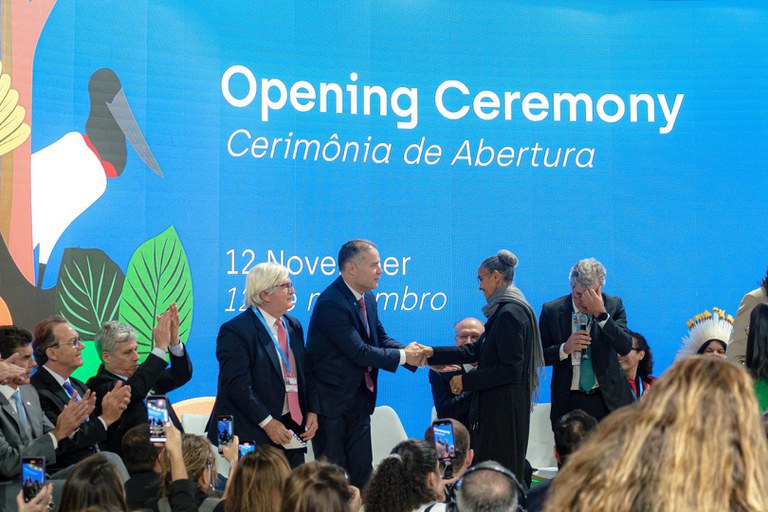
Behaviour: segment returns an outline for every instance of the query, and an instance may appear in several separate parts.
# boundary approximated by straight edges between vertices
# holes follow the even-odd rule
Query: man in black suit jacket
[[[617,354],[626,355],[632,348],[631,339],[626,322],[626,315],[621,299],[602,293],[606,274],[604,266],[593,258],[578,261],[573,267],[570,274],[571,294],[544,304],[540,318],[540,327],[546,365],[553,365],[551,389],[551,420],[553,429],[559,417],[575,409],[581,409],[599,420],[617,408],[635,402],[625,375],[618,362]]]
[[[429,372],[429,377],[437,418],[453,418],[465,425],[469,424],[469,412],[472,393],[465,391],[456,396],[451,389],[450,382],[455,375],[461,375],[472,369],[473,365],[466,364],[462,366],[452,365],[436,369],[432,367]],[[462,346],[468,343],[475,343],[484,332],[484,324],[479,319],[469,317],[454,324],[454,339],[456,346]]]
[[[96,375],[87,381],[87,387],[97,395],[96,415],[102,413],[102,400],[120,381],[130,386],[130,403],[118,421],[109,426],[106,441],[101,448],[120,454],[122,437],[132,426],[148,422],[147,408],[144,401],[149,393],[165,394],[178,388],[188,382],[192,376],[192,367],[188,353],[178,337],[179,321],[178,310],[174,302],[159,318],[157,325],[153,330],[154,347],[144,362],[139,365],[136,335],[131,327],[114,321],[105,323],[95,337],[96,346],[103,363],[99,368]],[[171,421],[180,429],[181,425],[168,401],[168,410]],[[165,359],[166,351],[170,356],[170,369]]]
[[[269,444],[283,450],[292,467],[303,464],[306,449],[300,446],[285,450],[284,445],[295,441],[294,434],[306,442],[313,438],[318,427],[318,396],[305,377],[303,328],[296,318],[285,313],[293,307],[292,297],[295,291],[285,266],[272,263],[261,263],[251,269],[247,278],[245,303],[248,309],[222,325],[218,334],[216,354],[220,367],[216,400],[208,427],[208,436],[212,443],[218,444],[218,415],[233,415],[234,433],[242,443]]]
[[[67,405],[75,392],[80,398],[89,396],[89,391],[83,382],[70,376],[75,370],[83,365],[82,352],[84,346],[77,331],[61,316],[51,316],[36,326],[33,333],[34,338],[32,344],[36,361],[40,365],[29,381],[37,390],[43,412],[53,424]],[[120,418],[130,399],[130,387],[119,384],[103,398],[101,415],[83,424],[73,436],[62,440],[58,447],[56,463],[47,465],[49,472],[65,468],[78,462],[94,453],[97,444],[106,440],[108,427]],[[122,466],[122,462],[118,458],[111,459],[114,465]],[[127,478],[127,472],[123,471],[122,476]]]
[[[364,240],[352,240],[342,245],[337,262],[341,275],[319,295],[310,320],[307,343],[308,366],[320,397],[320,426],[313,444],[315,457],[326,456],[330,461],[346,468],[352,484],[363,489],[372,469],[372,452],[370,426],[370,416],[374,411],[378,388],[376,384],[379,368],[394,372],[400,364],[418,365],[423,363],[422,351],[415,342],[406,347],[388,336],[378,317],[375,298],[371,291],[377,287],[382,271],[379,254],[374,243]]]

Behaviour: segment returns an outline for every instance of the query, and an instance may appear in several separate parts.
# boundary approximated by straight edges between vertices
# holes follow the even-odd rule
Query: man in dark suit
[[[179,322],[178,310],[174,302],[158,319],[157,325],[153,330],[154,347],[143,363],[139,366],[136,335],[131,327],[115,321],[105,323],[95,337],[96,347],[102,362],[95,376],[88,380],[87,387],[97,395],[96,414],[102,414],[102,400],[120,381],[130,386],[130,403],[119,420],[109,426],[106,441],[101,448],[121,455],[121,438],[132,426],[148,422],[147,408],[144,401],[149,393],[165,394],[178,388],[188,382],[192,376],[192,366],[187,351],[178,336]],[[171,421],[180,429],[181,425],[168,401],[168,410]],[[165,359],[166,351],[170,357],[170,368]]]
[[[394,372],[400,364],[419,365],[423,363],[422,351],[415,342],[406,347],[388,336],[378,317],[375,298],[371,291],[377,287],[382,271],[379,254],[374,243],[364,240],[353,240],[344,244],[339,252],[337,263],[341,274],[319,297],[311,315],[307,344],[308,366],[315,381],[320,399],[320,426],[313,444],[315,457],[326,456],[330,461],[346,468],[352,484],[363,489],[372,469],[372,453],[370,419],[376,404],[378,369]]]
[[[62,316],[51,316],[36,326],[33,332],[33,340],[32,345],[36,362],[40,365],[30,381],[37,391],[43,411],[51,423],[55,422],[76,392],[79,398],[88,396],[88,390],[84,383],[70,375],[83,364],[82,353],[84,346],[77,331]],[[56,463],[47,465],[49,472],[73,465],[97,451],[97,444],[106,440],[108,427],[118,420],[130,401],[130,387],[119,382],[103,399],[101,415],[83,424],[74,436],[62,440],[58,447]],[[109,459],[117,466],[122,466],[122,462],[117,457]],[[128,473],[123,471],[122,476],[127,479]]]
[[[553,365],[551,389],[551,419],[553,431],[558,418],[574,409],[581,409],[599,420],[618,407],[633,403],[634,399],[625,375],[618,362],[617,354],[626,355],[632,348],[631,339],[626,322],[626,315],[621,299],[602,293],[606,274],[604,266],[593,258],[578,261],[570,271],[571,294],[544,304],[540,318],[540,327],[546,365]]]
[[[450,381],[455,375],[461,375],[475,368],[476,364],[452,365],[440,367],[432,367],[429,372],[429,379],[437,418],[454,418],[464,425],[469,424],[469,412],[472,393],[465,391],[457,395],[451,390]],[[484,324],[479,319],[469,317],[454,324],[454,339],[456,346],[462,346],[468,343],[475,343],[484,332]]]
[[[74,433],[94,409],[95,397],[84,397],[78,402],[72,398],[57,419],[55,426],[50,422],[41,409],[38,395],[34,388],[28,384],[32,369],[36,366],[31,345],[32,335],[26,330],[13,326],[1,326],[0,331],[0,357],[7,360],[16,352],[14,363],[25,370],[23,375],[6,384],[0,384],[0,510],[15,510],[15,498],[20,488],[21,463],[23,457],[45,457],[47,462],[56,462],[56,448],[61,441]]]
[[[318,410],[317,395],[305,376],[304,336],[302,326],[296,318],[285,313],[293,307],[292,297],[294,289],[287,270],[284,266],[272,263],[261,263],[251,269],[247,278],[245,303],[248,309],[222,325],[218,334],[216,354],[220,366],[216,400],[208,427],[208,436],[212,443],[218,443],[218,415],[233,415],[234,433],[242,443],[269,444],[283,450],[292,468],[302,464],[306,450],[295,438],[294,433],[306,442],[313,438],[318,427]]]

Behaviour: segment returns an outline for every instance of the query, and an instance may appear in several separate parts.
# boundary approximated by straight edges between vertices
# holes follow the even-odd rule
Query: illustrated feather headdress
[[[708,310],[696,315],[687,322],[689,333],[682,340],[682,345],[675,358],[676,361],[685,357],[697,354],[700,348],[707,342],[713,340],[718,340],[723,342],[727,346],[729,342],[733,326],[734,318],[730,315],[726,315],[724,310],[713,306],[712,313]]]

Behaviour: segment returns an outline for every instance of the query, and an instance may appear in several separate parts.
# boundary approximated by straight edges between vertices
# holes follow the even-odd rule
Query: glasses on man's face
[[[294,287],[292,283],[290,282],[286,283],[285,283],[277,285],[273,288],[277,289],[281,289],[280,288],[287,290],[294,290]]]
[[[51,345],[51,347],[58,347],[62,345],[66,346],[70,345],[74,348],[79,348],[80,345],[82,340],[80,336],[78,336],[69,341],[59,342],[58,341]]]

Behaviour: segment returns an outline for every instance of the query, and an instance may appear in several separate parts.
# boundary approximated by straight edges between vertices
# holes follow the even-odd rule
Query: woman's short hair
[[[283,489],[291,471],[290,467],[283,453],[278,449],[268,445],[258,445],[254,451],[247,454],[238,462],[230,483],[227,498],[224,502],[224,512],[250,511],[279,512],[281,506]]]
[[[205,471],[210,471],[212,475],[216,475],[216,450],[206,437],[192,434],[182,434],[182,456],[189,480],[197,482]],[[161,471],[160,475],[161,485],[160,498],[170,498],[171,494],[172,474],[171,460],[166,450],[160,453],[160,461]],[[210,495],[211,489],[201,489],[202,490]]]
[[[115,468],[104,455],[96,454],[83,460],[77,464],[67,478],[63,487],[57,512],[80,512],[91,506],[100,506],[110,510],[128,511],[123,483]]]
[[[645,352],[643,359],[638,363],[637,372],[639,376],[647,378],[652,375],[654,362],[651,349],[645,337],[638,332],[630,331],[630,336],[637,341],[637,348]]]
[[[434,446],[426,441],[417,439],[410,439],[400,443],[393,448],[389,456],[381,460],[378,466],[374,470],[363,496],[363,502],[366,512],[408,512],[436,499],[435,489],[427,486],[427,480],[430,473],[434,473],[437,479],[437,456]]]
[[[490,272],[498,271],[502,276],[506,283],[510,283],[513,281],[515,269],[518,263],[518,258],[513,253],[505,249],[501,249],[498,253],[485,259],[480,265],[485,268]]]
[[[592,288],[597,284],[604,287],[606,280],[606,270],[602,263],[593,258],[579,260],[572,268],[569,274],[569,281],[571,288],[578,286],[582,288]]]
[[[746,359],[746,364],[754,378],[759,379],[768,380],[768,305],[761,303],[754,307],[750,315],[749,328],[747,340]]]
[[[279,264],[268,262],[256,264],[249,272],[246,281],[246,291],[244,301],[244,305],[257,307],[263,305],[263,299],[259,296],[262,291],[270,292],[286,278],[289,274],[287,268]]]
[[[284,491],[281,512],[349,512],[349,503],[352,498],[353,494],[343,469],[336,465],[323,461],[313,461],[301,465],[294,469],[288,479]]]
[[[582,512],[597,510],[628,512],[632,510],[666,511],[689,510],[735,510],[753,512],[768,510],[768,441],[763,430],[751,378],[744,369],[725,360],[692,355],[678,362],[654,383],[653,389],[637,404],[624,407],[606,417],[588,441],[572,454],[550,489],[545,510]]]

